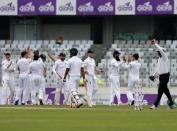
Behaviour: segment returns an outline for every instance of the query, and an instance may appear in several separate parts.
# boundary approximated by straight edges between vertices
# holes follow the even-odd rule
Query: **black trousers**
[[[170,73],[165,73],[167,74],[163,74],[159,76],[159,85],[157,98],[154,104],[156,107],[159,105],[161,98],[163,94],[164,93],[167,97],[170,103],[169,104],[169,105],[173,105],[173,101],[169,90],[167,86],[167,85],[169,81]]]

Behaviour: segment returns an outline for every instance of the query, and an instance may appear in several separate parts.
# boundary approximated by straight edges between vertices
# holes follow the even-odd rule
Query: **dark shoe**
[[[20,100],[16,100],[14,105],[18,105],[19,101]]]
[[[82,103],[78,105],[77,108],[79,108],[84,104]]]
[[[152,109],[153,110],[159,108],[157,107],[154,105],[153,105],[148,109]]]
[[[132,107],[135,103],[134,99],[131,103],[131,105]]]
[[[40,105],[44,105],[42,100],[40,98],[39,103],[40,101]]]
[[[177,107],[174,103],[173,105],[169,105],[170,110],[171,109],[175,109]]]

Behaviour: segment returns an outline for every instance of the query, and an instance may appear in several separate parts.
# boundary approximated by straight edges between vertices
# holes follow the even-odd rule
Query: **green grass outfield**
[[[165,107],[161,107],[157,110],[151,110],[146,107],[141,111],[134,111],[132,107],[124,106],[97,106],[93,108],[89,108],[83,107],[79,109],[73,109],[65,107],[53,106],[38,106],[40,107],[32,106],[21,107],[9,106],[0,106],[0,131],[177,131],[177,109],[172,110]]]

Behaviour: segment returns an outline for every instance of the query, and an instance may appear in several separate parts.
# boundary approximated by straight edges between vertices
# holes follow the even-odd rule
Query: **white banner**
[[[115,0],[115,7],[116,15],[135,15],[135,0]]]
[[[57,11],[56,10],[57,15],[76,15],[76,0],[57,0],[57,5],[56,9]]]
[[[17,0],[0,0],[0,15],[17,15]]]
[[[174,0],[174,14],[177,14],[177,0]]]

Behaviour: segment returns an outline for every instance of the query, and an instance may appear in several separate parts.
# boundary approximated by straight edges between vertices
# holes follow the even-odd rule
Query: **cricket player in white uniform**
[[[154,74],[154,76],[150,76],[150,79],[153,80],[155,79],[155,76],[159,76],[159,85],[157,98],[153,105],[149,108],[152,109],[157,109],[159,105],[161,98],[163,94],[163,93],[167,96],[168,100],[168,104],[169,108],[173,109],[177,107],[176,106],[173,101],[169,90],[168,87],[169,77],[170,79],[169,61],[166,49],[159,46],[154,38],[152,41],[152,43],[157,49],[158,57],[159,55],[157,66],[157,70]]]
[[[43,62],[39,61],[39,55],[34,54],[34,58],[33,62],[30,63],[29,68],[31,83],[31,100],[33,105],[39,104],[38,103],[39,101],[42,106],[43,102],[42,104],[41,101],[42,98],[40,98],[39,93],[40,93],[40,89],[44,88],[43,87],[43,82],[42,84],[43,78],[43,76],[47,75],[45,74]]]
[[[45,79],[47,75],[47,69],[46,60],[46,56],[44,54],[40,54],[40,56],[39,61],[43,63],[43,72],[41,72],[42,80],[42,85],[39,91],[39,97],[40,105],[47,104],[45,103],[47,98],[46,97],[45,93],[46,83]]]
[[[71,58],[69,59],[67,63],[67,67],[65,73],[63,81],[65,82],[67,77],[67,75],[69,75],[68,86],[68,88],[70,91],[72,99],[76,105],[77,109],[78,108],[83,105],[83,103],[80,98],[78,94],[79,80],[80,82],[81,73],[84,81],[85,83],[85,76],[84,72],[83,63],[81,59],[77,57],[78,51],[76,48],[72,48],[71,50],[70,48],[70,54]]]
[[[2,61],[2,82],[1,95],[0,93],[1,101],[0,99],[1,103],[0,104],[3,105],[8,104],[12,104],[14,99],[15,88],[14,81],[14,77],[15,65],[13,61],[11,59],[11,54],[9,53],[5,53],[4,56],[5,56],[5,60]]]
[[[127,64],[123,67],[127,69],[128,69],[128,90],[127,94],[128,100],[131,105],[134,105],[134,89],[136,88],[135,86],[139,85],[140,80],[139,75],[140,70],[141,66],[141,65],[138,60],[139,60],[139,55],[137,54],[132,54],[134,55],[130,58],[132,59],[131,62],[128,63],[129,60],[127,58],[126,62],[127,60]]]
[[[30,92],[30,88],[29,73],[29,65],[31,61],[31,59],[26,57],[28,57],[27,51],[22,51],[21,54],[21,58],[18,60],[17,65],[17,69],[19,72],[19,88],[16,90],[15,105],[21,104],[23,105],[27,104],[28,100],[29,100]]]
[[[56,61],[55,62],[55,63],[52,70],[53,70],[53,72],[57,79],[57,84],[58,88],[56,88],[55,97],[55,104],[58,105],[59,105],[60,101],[60,95],[61,91],[64,92],[64,104],[68,104],[69,93],[67,87],[67,79],[66,82],[63,82],[63,80],[65,72],[67,65],[67,63],[65,59],[66,55],[64,53],[60,53],[59,56],[61,58]]]
[[[118,104],[119,104],[123,103],[121,101],[120,93],[121,95],[120,88],[120,80],[119,82],[120,76],[120,69],[123,68],[123,63],[125,62],[121,61],[120,60],[120,54],[122,54],[118,51],[114,51],[113,54],[113,58],[110,63],[109,66],[110,66],[109,73],[109,78],[111,86],[111,92],[110,101],[110,105],[113,105],[114,103],[114,97],[116,96],[118,100]]]
[[[93,57],[94,57],[94,52],[92,50],[88,50],[87,55],[88,55],[87,59],[84,60],[84,69],[85,75],[87,82],[85,85],[86,91],[86,96],[89,98],[87,98],[89,106],[92,107],[94,104],[92,98],[94,94],[95,96],[96,91],[97,93],[98,88],[96,80],[96,76],[95,72],[96,70],[96,66],[95,61]]]
[[[46,81],[45,80],[47,73],[46,57],[46,55],[45,54],[41,54],[39,55],[39,51],[37,49],[36,51],[35,49],[34,54],[40,56],[39,57],[38,61],[42,63],[43,65],[43,72],[41,72],[41,81],[42,79],[41,84],[42,85],[39,90],[39,99],[40,105],[46,104],[45,103],[47,99],[45,93]]]

